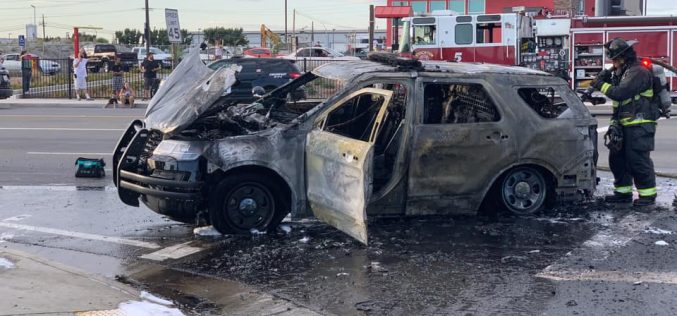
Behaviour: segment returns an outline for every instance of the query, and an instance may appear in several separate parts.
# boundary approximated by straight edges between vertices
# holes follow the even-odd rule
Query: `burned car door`
[[[409,170],[407,215],[463,213],[472,213],[478,208],[484,193],[488,191],[491,181],[516,160],[516,148],[512,133],[512,128],[507,111],[499,111],[499,105],[490,94],[486,84],[479,80],[459,80],[418,78],[417,90],[423,93],[417,96],[419,107],[417,111],[419,115],[414,125]]]
[[[371,88],[365,88],[350,94],[329,107],[316,119],[314,129],[307,135],[306,152],[307,197],[311,208],[317,218],[342,231],[367,245],[366,205],[370,195],[372,183],[373,145],[392,97],[393,91]]]

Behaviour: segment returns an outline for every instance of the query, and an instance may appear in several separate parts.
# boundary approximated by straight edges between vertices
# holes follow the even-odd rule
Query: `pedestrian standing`
[[[217,43],[217,44],[214,51],[215,57],[215,58],[213,59],[218,60],[222,59],[224,51],[223,45],[223,41],[221,40],[220,39]]]
[[[81,49],[77,57],[73,60],[74,76],[74,83],[76,94],[77,100],[80,101],[81,100],[80,93],[84,92],[86,100],[93,100],[90,96],[87,90],[87,83],[86,79],[87,75],[87,63],[88,61],[86,53],[84,49]]]
[[[654,166],[649,153],[654,150],[655,141],[656,121],[660,115],[660,111],[653,99],[653,74],[638,61],[636,53],[632,46],[636,44],[636,41],[628,41],[618,38],[604,44],[606,55],[613,63],[612,69],[600,71],[592,86],[600,91],[612,100],[613,111],[609,131],[605,137],[609,139],[609,164],[614,177],[614,193],[605,197],[605,202],[616,203],[626,203],[633,202],[633,206],[647,206],[655,204],[657,193]],[[639,194],[639,199],[633,201],[633,182]]]
[[[22,50],[20,56],[21,63],[22,79],[22,88],[24,94],[29,93],[31,80],[32,76],[32,57],[26,50]]]
[[[109,70],[112,75],[112,92],[113,90],[112,97],[104,107],[105,109],[109,105],[113,105],[114,109],[118,101],[118,94],[122,88],[124,81],[123,74],[124,74],[123,70],[123,66],[119,56],[115,56],[114,60],[110,66],[109,64]]]
[[[142,70],[144,74],[144,94],[143,101],[153,96],[150,93],[155,83],[157,77],[157,73],[160,69],[160,65],[154,58],[153,54],[149,52],[146,57],[146,58],[142,63]]]

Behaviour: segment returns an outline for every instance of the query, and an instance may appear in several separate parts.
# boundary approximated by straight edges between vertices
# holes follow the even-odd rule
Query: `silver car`
[[[364,243],[368,242],[367,217],[384,215],[473,214],[482,209],[504,209],[521,215],[534,214],[558,201],[577,201],[592,197],[596,187],[596,121],[563,80],[546,73],[523,68],[481,64],[411,61],[386,55],[376,56],[371,61],[350,61],[326,64],[267,94],[253,104],[233,104],[223,92],[234,83],[232,71],[224,69],[212,71],[203,66],[196,53],[182,62],[151,102],[144,121],[134,121],[120,139],[114,153],[114,179],[121,201],[137,207],[141,201],[154,211],[185,222],[194,223],[196,218],[210,223],[222,233],[244,233],[273,229],[290,211],[293,218],[313,215]],[[290,100],[288,94],[303,85],[310,90],[319,82],[324,87],[333,86],[334,95],[326,99]]]

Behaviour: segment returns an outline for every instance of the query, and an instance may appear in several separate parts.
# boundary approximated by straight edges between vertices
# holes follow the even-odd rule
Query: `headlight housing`
[[[203,145],[199,143],[194,142],[190,142],[171,140],[163,140],[155,149],[153,152],[153,155],[164,156],[168,156],[173,158],[179,161],[188,161],[197,159],[203,153],[204,149]]]

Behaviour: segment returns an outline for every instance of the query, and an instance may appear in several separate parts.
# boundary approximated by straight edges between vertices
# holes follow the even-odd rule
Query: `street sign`
[[[165,16],[166,22],[169,41],[173,43],[181,43],[181,36],[180,27],[179,23],[178,10],[174,9],[169,9],[165,8]]]
[[[19,35],[18,38],[19,46],[21,47],[25,47],[25,36],[23,35]]]

